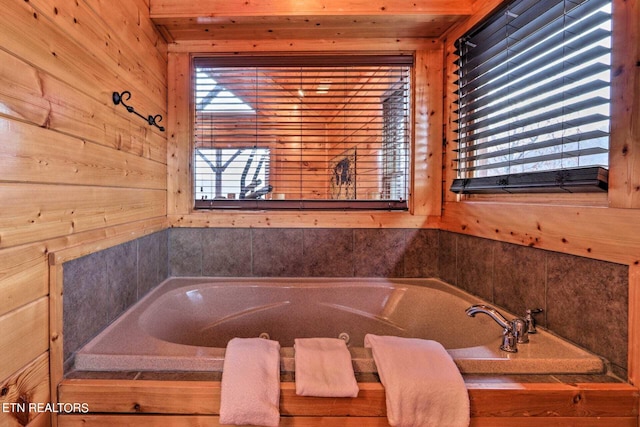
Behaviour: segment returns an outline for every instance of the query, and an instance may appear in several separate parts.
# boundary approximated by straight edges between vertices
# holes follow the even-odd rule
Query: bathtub
[[[441,281],[434,279],[388,279],[206,278],[170,278],[162,283],[76,353],[73,367],[78,370],[125,371],[222,371],[226,343],[233,337],[266,337],[281,342],[282,371],[293,371],[293,344],[295,338],[314,337],[339,337],[347,341],[356,372],[376,372],[370,351],[362,346],[366,333],[431,339],[442,343],[463,373],[601,373],[606,369],[602,359],[543,330],[530,337],[530,343],[518,345],[518,353],[507,353],[499,350],[503,329],[486,315],[469,318],[464,311],[470,305],[485,302]],[[508,319],[514,315],[500,310]]]

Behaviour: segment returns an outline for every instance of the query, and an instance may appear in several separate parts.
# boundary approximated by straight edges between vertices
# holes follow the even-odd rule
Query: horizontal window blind
[[[611,49],[611,1],[604,0],[516,0],[497,12],[488,20],[458,40],[456,44],[458,85],[457,116],[457,168],[460,179],[454,183],[455,191],[464,192],[473,180],[482,178],[485,184],[492,183],[486,177],[493,177],[497,188],[506,187],[510,175],[518,175],[518,182],[523,182],[523,177],[530,177],[539,183],[548,179],[537,180],[534,175],[539,172],[570,170],[576,168],[606,168],[608,164]]]
[[[197,58],[194,62],[194,181],[195,206],[202,208],[355,208],[406,209],[409,189],[410,91],[412,56],[355,56],[335,57],[312,56],[308,57],[245,57]]]

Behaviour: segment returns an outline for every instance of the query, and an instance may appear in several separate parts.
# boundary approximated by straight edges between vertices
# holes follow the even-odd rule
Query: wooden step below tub
[[[638,427],[638,388],[605,375],[556,376],[552,375],[529,375],[491,376],[465,376],[471,402],[471,427],[593,427]],[[58,388],[59,402],[86,403],[89,413],[60,414],[57,421],[60,427],[92,426],[99,427],[125,426],[148,427],[163,425],[171,427],[220,426],[218,420],[220,393],[219,373],[151,373],[147,372],[115,373],[82,373],[74,372],[61,382]],[[283,373],[280,404],[282,427],[344,426],[370,427],[387,426],[384,389],[380,383],[370,379],[359,383],[360,391],[358,398],[317,398],[296,396],[294,382]]]

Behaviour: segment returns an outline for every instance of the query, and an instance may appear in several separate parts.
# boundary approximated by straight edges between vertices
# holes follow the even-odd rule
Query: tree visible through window
[[[232,149],[218,148],[208,148],[196,149],[195,167],[199,172],[196,177],[196,198],[200,200],[207,200],[228,198],[233,199],[256,199],[268,194],[271,190],[269,183],[269,168],[270,154],[268,149],[249,148],[236,148]]]

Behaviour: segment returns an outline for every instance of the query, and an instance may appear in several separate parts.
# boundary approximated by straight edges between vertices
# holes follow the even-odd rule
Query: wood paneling
[[[158,189],[166,189],[166,165],[108,147],[20,122],[7,119],[0,118],[0,160],[3,170],[1,182],[31,182],[99,186]]]
[[[294,16],[317,15],[333,15],[342,16],[365,15],[381,16],[410,15],[466,15],[472,11],[471,2],[467,0],[452,2],[448,0],[422,0],[411,2],[400,0],[374,0],[370,1],[352,0],[309,0],[302,3],[292,3],[275,0],[265,0],[259,3],[248,3],[243,0],[202,0],[195,2],[185,2],[181,0],[150,0],[151,18],[156,22],[161,19],[175,20],[179,18],[187,18],[231,16],[272,16],[289,15]]]
[[[613,11],[614,29],[612,59],[612,94],[610,154],[609,195],[611,206],[623,208],[640,208],[640,44],[640,4],[636,1],[619,1],[613,1]]]
[[[194,23],[192,18],[178,19],[157,19],[158,22],[174,41],[233,39],[240,40],[251,40],[268,39],[287,40],[301,37],[310,39],[335,38],[345,39],[366,37],[371,38],[392,38],[437,37],[443,34],[449,27],[460,19],[460,15],[417,15],[389,16],[359,15],[354,17],[350,16],[321,16],[315,15],[293,16],[238,16],[205,18],[201,23]]]
[[[528,415],[523,417],[511,417],[497,418],[489,417],[473,418],[469,427],[566,427],[570,426],[575,427],[636,427],[638,422],[636,417],[612,417],[602,418],[594,417],[572,418],[551,416],[547,417],[533,418]]]
[[[19,307],[44,296],[48,295],[48,275],[46,261],[46,248],[42,243],[33,245],[23,246],[0,251],[0,296],[0,316]]]
[[[9,1],[0,16],[0,121],[6,124],[0,164],[7,171],[0,179],[0,378],[26,378],[39,391],[49,380],[41,371],[48,346],[47,251],[69,250],[65,256],[74,257],[167,226],[167,210],[174,226],[208,227],[438,227],[468,234],[633,265],[640,260],[640,231],[637,230],[638,210],[541,205],[521,200],[519,203],[459,202],[447,190],[442,223],[438,219],[440,203],[424,195],[440,188],[436,169],[442,136],[430,123],[437,123],[439,111],[418,102],[416,142],[416,213],[191,213],[189,52],[217,53],[336,51],[438,51],[443,47],[437,40],[423,38],[433,31],[437,34],[455,18],[472,15],[446,37],[445,68],[451,63],[449,46],[456,36],[477,22],[501,1],[450,2],[306,1],[304,7],[277,1],[255,2],[216,0],[185,2],[179,0],[85,1],[60,3],[54,0]],[[628,53],[615,74],[611,206],[638,208],[639,91],[638,3],[615,0],[615,13],[624,17],[624,38],[615,40],[617,52]],[[536,408],[540,412],[558,408],[558,414],[532,416],[522,411],[530,390],[516,395],[474,395],[494,406],[493,413],[476,413],[471,426],[637,426],[637,396],[623,392],[600,400],[605,391],[539,390],[530,395],[560,399]],[[131,414],[118,419],[108,415],[62,415],[60,425],[216,425],[215,415],[163,417],[135,415],[135,399],[141,396],[126,392],[108,395],[123,400]],[[111,103],[111,91],[132,90],[132,104],[143,114],[166,114],[169,132],[163,133]],[[387,425],[384,418],[283,417],[282,425]],[[180,40],[170,46],[172,60],[165,70],[165,52],[168,50],[148,16],[149,2],[156,20],[166,26],[163,34],[195,40]],[[282,16],[301,17],[300,28],[321,23],[317,32],[277,40],[293,29],[284,26]],[[637,384],[638,367],[638,332],[630,327],[630,377]],[[630,322],[637,320],[637,269],[631,268]],[[441,79],[441,72],[430,52],[425,58],[427,79]],[[384,23],[408,22],[405,37],[379,38],[395,30]],[[435,106],[436,83],[418,83]],[[378,28],[369,19],[348,25],[344,16],[376,17]],[[444,110],[445,134],[449,142],[451,134],[451,110]],[[31,425],[48,425],[50,414],[39,414]],[[185,23],[191,16],[210,19],[195,27]],[[433,14],[441,15],[419,30],[417,23]],[[167,161],[168,186],[163,188],[161,175]],[[252,24],[257,17],[270,16],[261,28]],[[585,417],[564,416],[569,407]],[[424,130],[424,114],[436,113]],[[450,176],[451,157],[444,159],[447,177]],[[447,79],[444,92],[448,94],[452,80]],[[62,366],[51,367],[57,378]],[[173,402],[185,402],[183,394]],[[303,17],[322,17],[321,22]],[[632,401],[634,408],[622,407]]]
[[[407,212],[386,212],[382,211],[360,212],[324,212],[320,211],[298,212],[258,212],[252,212],[248,211],[228,213],[201,211],[183,215],[168,215],[169,224],[173,227],[216,227],[289,228],[394,228],[435,228],[439,218],[413,215]]]
[[[49,281],[50,285],[49,308],[49,343],[50,383],[49,385],[51,397],[51,402],[55,403],[59,402],[57,390],[58,384],[62,381],[64,373],[64,319],[63,315],[64,275],[64,270],[62,266],[57,266],[52,264],[50,267],[50,277]],[[53,415],[54,424],[57,424],[57,415]],[[54,259],[54,253],[49,257]]]
[[[147,380],[143,381],[117,380],[64,380],[59,389],[60,402],[88,402],[91,412],[120,413],[210,414],[218,414],[220,409],[220,382],[184,381],[157,381]],[[380,383],[361,383],[358,399],[317,398],[295,395],[295,383],[282,382],[281,387],[281,414],[300,416],[386,416],[384,393]]]
[[[586,383],[569,384],[553,383],[514,383],[510,385],[504,384],[489,385],[479,384],[467,384],[471,401],[471,417],[511,418],[524,417],[596,417],[600,418],[613,417],[635,417],[638,413],[638,391],[627,384],[615,383],[592,384]]]
[[[638,318],[640,315],[640,264],[635,263],[629,266],[629,287],[628,332],[629,336],[628,347],[628,374],[629,382],[637,386],[640,385],[640,319]]]
[[[118,7],[113,8],[113,2],[109,1],[95,1],[89,2],[89,6],[97,15],[101,17],[110,29],[114,29],[117,33],[122,41],[137,52],[137,56],[141,58],[146,56],[148,52],[154,48],[159,52],[160,56],[166,67],[167,53],[167,45],[151,19],[149,19],[149,0],[132,0],[118,3]],[[166,73],[166,68],[154,71],[157,73]]]
[[[84,93],[91,94],[99,90],[105,99],[110,99],[112,92],[130,89],[138,109],[146,114],[163,114],[165,109],[166,87],[159,79],[152,81],[146,77],[146,68],[140,60],[130,64],[123,58],[113,58],[108,55],[108,43],[115,43],[106,34],[103,44],[99,46],[85,46],[82,41],[72,38],[65,29],[53,21],[51,15],[55,15],[55,9],[41,10],[33,8],[29,2],[17,2],[4,9],[0,19],[0,36],[4,49],[25,61],[63,81],[70,83]],[[72,25],[82,25],[83,31],[90,32],[91,28],[79,22],[70,21]],[[127,51],[126,45],[121,43],[119,51]]]
[[[161,94],[166,93],[166,59],[160,50],[150,48],[150,43],[138,40],[142,35],[135,31],[136,26],[131,18],[118,22],[115,18],[109,23],[104,20],[101,14],[105,10],[93,11],[92,6],[99,6],[101,2],[90,4],[86,2],[62,2],[55,0],[28,0],[31,6],[38,14],[43,14],[59,28],[64,29],[65,33],[86,52],[90,52],[106,64],[114,64],[126,71],[125,81],[131,79],[131,83],[140,83],[147,87],[154,88],[154,92]],[[136,17],[139,12],[135,7],[129,6],[129,17]],[[106,12],[105,16],[116,16],[118,14]],[[123,2],[120,7],[124,8],[128,2]],[[164,110],[164,106],[161,102],[158,106]],[[127,45],[127,49],[122,49],[123,45]],[[144,58],[144,64],[139,60]],[[119,11],[118,6],[114,10]]]
[[[114,425],[136,427],[155,427],[160,425],[168,427],[219,427],[228,426],[228,424],[220,424],[218,416],[167,416],[131,415],[127,416],[117,415],[63,415],[60,421],[60,427],[110,427]],[[281,427],[389,427],[386,418],[366,417],[281,417],[279,425]]]
[[[144,416],[140,415],[124,416],[102,415],[64,415],[60,425],[66,427],[110,427],[114,425],[137,427],[154,427],[160,425],[168,427],[222,427],[217,416]],[[546,417],[542,418],[522,417],[515,418],[475,418],[471,420],[470,427],[566,427],[570,426],[579,427],[634,427],[638,425],[635,417],[587,418]],[[287,427],[389,427],[386,418],[366,417],[350,417],[346,418],[332,417],[298,417],[292,418],[282,417],[279,426]]]
[[[456,203],[452,202],[445,205],[444,214],[441,219],[440,228],[445,230],[571,254],[624,264],[634,264],[640,260],[640,233],[637,227],[638,221],[638,212],[634,210],[577,206],[533,205],[518,203],[472,202]]]
[[[168,125],[167,158],[167,189],[168,207],[167,211],[169,215],[187,214],[193,206],[192,170],[191,139],[191,78],[190,74],[191,64],[190,54],[185,53],[168,53],[168,79],[169,84],[168,103],[169,118]]]
[[[416,52],[414,87],[414,134],[412,182],[412,206],[414,215],[440,215],[442,175],[441,161],[442,157],[442,126],[443,114],[441,101],[443,97],[442,48]]]
[[[49,290],[49,279],[47,257],[53,257],[53,263],[57,264],[89,254],[167,228],[167,222],[165,216],[147,220],[128,223],[108,228],[97,229],[32,244],[0,250],[0,293],[2,297],[0,301],[0,316],[8,312],[48,294]]]
[[[7,2],[0,17],[0,198],[0,294],[0,377],[33,382],[32,391],[20,389],[19,398],[49,400],[50,385],[49,364],[49,338],[49,305],[56,309],[56,299],[49,300],[49,270],[47,260],[49,252],[80,245],[87,250],[118,241],[122,242],[166,227],[166,135],[112,102],[112,91],[131,90],[131,105],[144,114],[166,114],[166,45],[152,23],[144,0],[58,2],[54,0],[34,0],[25,2]],[[19,415],[2,413],[0,424],[44,426],[55,422],[55,413],[27,414],[29,420],[21,420]],[[16,401],[15,384],[8,382],[1,398]],[[61,378],[62,364],[58,359],[50,371]],[[51,314],[54,320],[62,314],[53,310]],[[51,340],[61,348],[62,341]]]
[[[492,419],[496,425],[509,425],[507,420],[515,419],[516,425],[529,426],[558,425],[554,420],[561,420],[569,425],[596,425],[596,421],[607,426],[633,426],[638,412],[638,390],[626,384],[496,383],[468,383],[471,406],[472,425],[487,426]],[[186,425],[188,419],[174,416],[188,414],[217,415],[219,410],[220,383],[204,381],[84,380],[64,380],[59,389],[61,401],[69,402],[82,401],[88,403],[91,412],[134,414],[140,420],[150,419],[141,414],[175,414],[165,420],[181,420],[177,425]],[[360,383],[360,392],[358,398],[313,398],[297,396],[295,392],[295,383],[281,383],[280,409],[282,425],[349,425],[344,423],[368,420],[376,425],[386,425],[386,405],[384,389],[380,383]],[[85,421],[91,425],[102,425],[108,418],[101,419],[99,415],[88,414],[62,417],[61,426],[73,426]],[[120,418],[110,418],[112,422],[119,424],[130,422],[135,418],[124,416]],[[216,418],[206,418],[215,424]],[[198,418],[190,418],[193,423]]]
[[[0,364],[0,378],[4,379],[18,371],[28,362],[43,354],[48,348],[48,297],[43,297],[18,309],[11,311],[0,318],[0,353],[2,357],[2,364]]]
[[[0,212],[0,221],[3,225],[0,231],[0,248],[12,246],[104,227],[108,227],[147,218],[163,216],[166,211],[166,193],[162,190],[123,189],[119,188],[101,187],[30,184],[0,184],[0,196],[6,209]]]
[[[115,108],[109,95],[101,91],[97,99],[76,89],[74,83],[68,84],[0,49],[0,116],[23,121],[125,152],[151,159],[166,164],[166,151],[165,134],[151,128],[143,121],[133,117],[123,108]]]
[[[52,417],[50,412],[42,412],[44,413],[40,413],[29,423],[28,427],[51,427],[52,425]]]
[[[12,409],[19,409],[11,404],[19,403],[27,405],[32,404],[45,404],[49,402],[48,371],[48,356],[46,352],[36,358],[33,362],[4,381],[0,386],[2,393],[0,393],[0,406],[7,405],[8,411],[0,410],[0,425],[8,427],[14,427],[28,425],[46,425],[49,418],[47,414],[41,414],[36,411],[18,411]],[[44,415],[43,419],[36,420]]]
[[[213,40],[178,41],[169,45],[168,50],[173,52],[222,53],[229,54],[241,52],[247,53],[282,52],[290,52],[294,53],[314,51],[323,53],[330,52],[360,52],[367,50],[367,53],[410,52],[417,50],[427,50],[440,47],[440,43],[436,39],[430,38],[366,38],[345,39],[329,37],[322,39],[304,39],[300,38],[285,40],[268,40],[263,39],[235,40],[231,39]]]
[[[59,265],[65,262],[127,242],[134,239],[166,229],[168,225],[165,217],[157,217],[134,222],[129,222],[124,224],[102,229],[92,230],[74,235],[65,236],[47,241],[48,251],[48,260],[50,265]]]
[[[313,39],[339,38],[343,39],[369,37],[376,38],[439,37],[454,23],[470,14],[472,10],[471,1],[421,1],[407,2],[400,0],[363,2],[358,0],[338,1],[309,1],[293,3],[272,0],[253,3],[237,0],[208,0],[197,2],[187,2],[172,0],[152,0],[151,5],[151,17],[173,41],[192,40],[223,40],[240,39],[251,40],[270,39],[287,40],[299,37]]]

